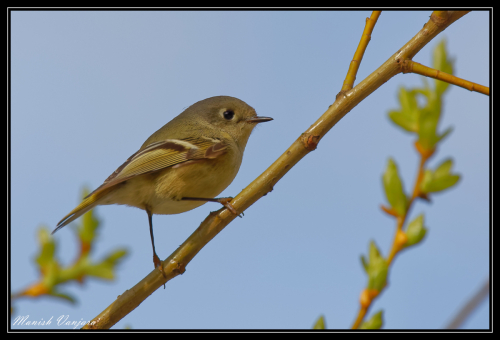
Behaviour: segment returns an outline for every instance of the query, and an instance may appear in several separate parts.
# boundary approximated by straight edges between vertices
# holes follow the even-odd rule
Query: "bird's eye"
[[[230,110],[228,110],[223,113],[223,117],[227,120],[231,120],[234,116],[234,112]]]

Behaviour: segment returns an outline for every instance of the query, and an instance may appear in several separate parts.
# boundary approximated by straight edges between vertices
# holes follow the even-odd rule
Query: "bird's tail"
[[[99,200],[105,196],[110,190],[106,190],[98,192],[97,190],[92,193],[86,197],[84,199],[80,204],[69,213],[59,222],[54,230],[51,234],[53,234],[57,231],[76,219],[93,208],[99,204]]]

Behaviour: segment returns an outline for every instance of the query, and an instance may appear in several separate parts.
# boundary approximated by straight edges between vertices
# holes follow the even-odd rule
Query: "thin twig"
[[[382,206],[383,211],[396,218],[396,232],[387,261],[389,268],[395,256],[403,247],[406,242],[407,238],[402,229],[407,216],[415,199],[420,196],[420,187],[424,172],[424,167],[426,162],[432,155],[435,150],[424,150],[416,143],[416,148],[421,157],[418,172],[413,191],[408,203],[404,216],[399,216],[391,209]],[[379,296],[381,291],[376,291],[368,289],[364,289],[360,296],[360,308],[351,329],[356,329],[360,326],[370,307],[374,299]],[[443,29],[450,24],[449,20],[454,21],[469,12],[443,11],[434,11],[428,23],[424,26],[424,30],[431,23]],[[409,53],[408,59],[398,59],[398,62],[401,66],[402,71],[404,72],[405,64],[412,59],[415,54]]]
[[[489,96],[490,92],[489,87],[474,83],[469,81],[435,69],[426,66],[411,60],[405,60],[403,63],[403,73],[413,73],[436,79],[473,91],[484,94]]]
[[[355,81],[358,70],[366,49],[368,44],[371,39],[371,35],[375,25],[382,11],[373,11],[370,18],[366,18],[366,22],[364,30],[361,38],[357,48],[354,55],[353,59],[350,64],[347,74],[342,87],[341,92],[342,93],[352,89]]]
[[[381,207],[383,211],[396,218],[396,231],[387,260],[388,269],[390,269],[395,256],[402,250],[407,240],[407,236],[402,229],[412,205],[416,198],[420,196],[420,188],[423,177],[425,165],[426,161],[432,156],[432,153],[419,152],[420,156],[419,165],[413,191],[412,195],[409,200],[407,206],[404,216],[395,215],[394,211],[385,207]],[[374,299],[379,296],[383,289],[379,291],[375,290],[370,290],[365,288],[362,292],[360,298],[360,308],[351,329],[357,329],[361,325]],[[416,150],[419,150],[418,145]]]
[[[459,329],[464,322],[476,309],[481,303],[489,294],[489,278],[482,286],[470,299],[460,310],[452,320],[446,327],[446,329]]]

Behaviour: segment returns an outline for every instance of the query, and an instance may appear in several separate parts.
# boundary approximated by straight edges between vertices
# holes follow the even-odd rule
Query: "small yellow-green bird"
[[[122,204],[139,208],[145,210],[148,216],[153,253],[153,263],[163,273],[162,265],[155,250],[152,221],[152,214],[177,214],[191,210],[209,201],[221,203],[233,213],[238,213],[230,203],[230,198],[216,198],[234,179],[240,167],[244,151],[249,137],[256,124],[273,120],[268,117],[259,117],[253,108],[237,98],[226,96],[216,96],[199,101],[188,108],[149,137],[137,152],[130,157],[80,204],[61,220],[52,234],[71,222],[97,205]]]

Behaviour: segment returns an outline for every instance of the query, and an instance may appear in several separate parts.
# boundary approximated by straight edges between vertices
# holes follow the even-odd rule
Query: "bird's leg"
[[[153,252],[153,260],[155,268],[158,268],[164,277],[166,277],[161,260],[159,258],[156,253],[155,248],[153,231],[152,220],[152,215],[151,211],[147,208],[145,209],[148,215],[149,224],[151,240],[152,244]]]
[[[216,202],[220,203],[230,211],[234,214],[239,216],[240,218],[241,216],[231,204],[230,202],[233,198],[232,197],[220,198],[205,198],[187,197],[183,197],[182,200],[204,201],[209,202]]]

